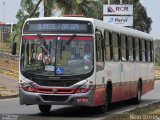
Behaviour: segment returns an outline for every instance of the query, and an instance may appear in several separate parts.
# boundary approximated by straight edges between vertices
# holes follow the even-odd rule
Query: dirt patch
[[[19,64],[19,61],[12,60],[0,58],[0,68],[3,68],[9,70],[19,71],[19,66],[18,68]]]
[[[18,95],[18,93],[12,90],[8,89],[4,86],[0,86],[0,99],[10,97],[14,97]]]

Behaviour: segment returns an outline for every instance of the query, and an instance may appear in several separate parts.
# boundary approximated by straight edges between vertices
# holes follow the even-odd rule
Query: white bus
[[[37,104],[41,112],[49,112],[51,108],[51,105],[72,105],[83,106],[98,107],[103,114],[106,110],[109,104],[120,101],[129,99],[133,99],[135,103],[139,103],[141,99],[141,96],[154,88],[154,62],[153,39],[152,35],[128,28],[110,25],[102,21],[90,18],[76,17],[47,17],[45,18],[30,18],[25,21],[24,27],[22,33],[20,60],[20,66],[19,81],[20,87],[19,92],[20,100],[20,104],[33,105]]]

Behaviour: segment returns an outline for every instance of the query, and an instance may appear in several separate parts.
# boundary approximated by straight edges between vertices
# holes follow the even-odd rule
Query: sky
[[[160,14],[159,12],[160,0],[140,0],[140,1],[145,8],[146,8],[148,16],[152,18],[152,29],[151,33],[155,38],[160,39]],[[0,0],[0,22],[13,23],[17,23],[16,14],[18,10],[20,7],[20,1],[22,0],[4,0]],[[41,14],[43,11],[43,10],[41,7],[40,10]],[[5,1],[5,8],[4,5],[4,1]],[[41,15],[42,17],[42,14]]]

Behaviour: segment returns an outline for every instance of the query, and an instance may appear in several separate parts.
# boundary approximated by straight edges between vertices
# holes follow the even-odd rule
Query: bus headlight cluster
[[[20,88],[21,88],[26,91],[29,92],[36,92],[36,89],[32,87],[32,85],[25,81],[21,80],[20,84]]]
[[[91,87],[91,86],[86,83],[84,84],[77,89],[76,92],[77,93],[85,93],[89,91]]]

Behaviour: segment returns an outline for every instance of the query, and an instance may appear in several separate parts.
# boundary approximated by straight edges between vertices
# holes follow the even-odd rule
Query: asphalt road
[[[5,118],[11,118],[14,120],[45,120],[43,119],[52,120],[83,120],[100,120],[105,119],[111,116],[128,110],[141,106],[155,102],[160,100],[160,93],[159,95],[160,87],[160,81],[156,81],[154,90],[148,93],[142,97],[142,101],[140,105],[132,105],[128,102],[124,102],[113,104],[109,111],[105,114],[102,115],[97,113],[97,110],[93,108],[80,107],[68,106],[59,106],[53,105],[52,108],[51,112],[47,115],[40,113],[38,108],[36,105],[32,106],[24,106],[26,105],[21,106],[20,107],[18,98],[4,100],[0,100],[0,120],[5,120]]]

